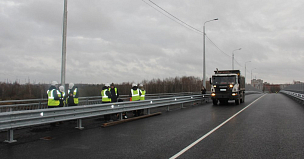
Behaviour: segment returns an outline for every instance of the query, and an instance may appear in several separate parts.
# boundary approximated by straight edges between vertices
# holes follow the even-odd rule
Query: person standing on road
[[[61,93],[60,93],[58,89],[57,91],[56,85],[59,83],[56,81],[52,81],[51,85],[47,92],[48,96],[48,108],[55,108],[59,106],[60,104],[60,99],[59,97]]]
[[[140,95],[140,99],[141,101],[146,99],[145,98],[146,91],[143,86],[143,84],[139,84]],[[144,115],[144,109],[143,109],[141,110],[140,111],[140,115]]]
[[[108,83],[106,83],[104,87],[102,89],[101,93],[102,99],[102,103],[110,103],[111,101],[111,94],[109,90],[110,84]],[[111,117],[111,115],[104,115],[104,118],[106,122],[108,122],[112,120]]]
[[[56,88],[56,85],[58,85],[58,82],[56,81],[52,81],[51,85],[47,92],[48,96],[48,108],[56,108],[60,107],[60,102],[61,104],[60,99],[61,95],[60,91]],[[51,123],[51,126],[54,126],[59,125],[59,122],[55,123]]]
[[[69,87],[67,99],[66,101],[68,106],[77,106],[79,102],[78,96],[79,98],[79,92],[77,87],[73,85],[75,84],[73,83],[69,83]]]
[[[109,90],[111,94],[111,102],[117,102],[118,98],[119,98],[119,94],[118,90],[114,85],[114,84],[113,82],[110,86]]]
[[[110,86],[109,90],[111,94],[111,101],[112,103],[117,102],[119,102],[118,97],[119,99],[119,94],[118,90],[114,85],[114,84],[113,82]],[[122,113],[123,119],[127,119],[127,117],[126,112],[124,112]],[[119,119],[119,114],[116,114],[116,119]],[[113,114],[112,118],[114,116]]]
[[[143,86],[143,84],[139,84],[139,89],[141,94],[140,99],[141,100],[145,100],[145,97],[146,91]]]
[[[131,88],[129,96],[130,96],[130,101],[139,101],[140,99],[140,95],[141,97],[140,91],[135,83],[133,83],[132,86],[132,88]],[[133,114],[135,117],[140,115],[140,111],[139,110],[135,110],[134,109]]]

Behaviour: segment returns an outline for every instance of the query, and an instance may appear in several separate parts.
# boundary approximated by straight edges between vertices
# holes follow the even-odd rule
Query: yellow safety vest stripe
[[[111,98],[108,98],[107,94],[106,96],[106,91],[108,91],[108,89],[105,89],[101,91],[102,101],[103,102],[111,102]]]
[[[135,90],[131,89],[132,99],[132,101],[136,101],[140,100],[139,91],[139,89]]]
[[[54,95],[52,94],[57,93],[58,96],[61,96],[60,92],[58,90],[52,89],[54,90],[48,91],[48,106],[59,106],[60,102],[59,100],[55,100],[54,97]],[[55,91],[57,92],[54,92]]]

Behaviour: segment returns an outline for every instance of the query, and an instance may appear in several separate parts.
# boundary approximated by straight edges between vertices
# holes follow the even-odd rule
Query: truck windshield
[[[235,84],[236,79],[235,76],[213,76],[212,79],[212,83],[215,84]]]

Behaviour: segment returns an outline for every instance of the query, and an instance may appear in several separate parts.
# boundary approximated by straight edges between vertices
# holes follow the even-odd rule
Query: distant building
[[[263,89],[263,80],[259,79],[252,79],[251,82],[251,86],[252,86],[257,89],[262,91]]]
[[[302,84],[304,82],[298,81],[293,81],[294,84]]]
[[[270,84],[265,82],[263,88],[264,86],[263,91],[263,92],[272,93],[278,93],[281,89],[281,85],[279,84]]]

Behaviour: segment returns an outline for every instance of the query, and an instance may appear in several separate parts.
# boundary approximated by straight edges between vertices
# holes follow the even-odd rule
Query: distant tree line
[[[163,93],[167,93],[190,92],[200,92],[202,87],[202,81],[200,78],[191,76],[190,77],[182,76],[184,77],[167,78],[162,80],[160,79],[144,80],[141,82],[146,90],[148,94]],[[46,84],[20,84],[17,82],[12,83],[8,83],[0,82],[0,100],[9,100],[32,99],[46,99],[47,95],[46,93],[50,85]],[[81,97],[94,96],[100,96],[101,91],[104,84],[74,84],[78,87]],[[131,88],[132,82],[124,82],[119,84],[115,84],[115,87],[117,87],[121,95],[128,95]],[[207,91],[210,90],[210,85],[207,80]],[[68,88],[68,84],[66,84],[66,88]]]

